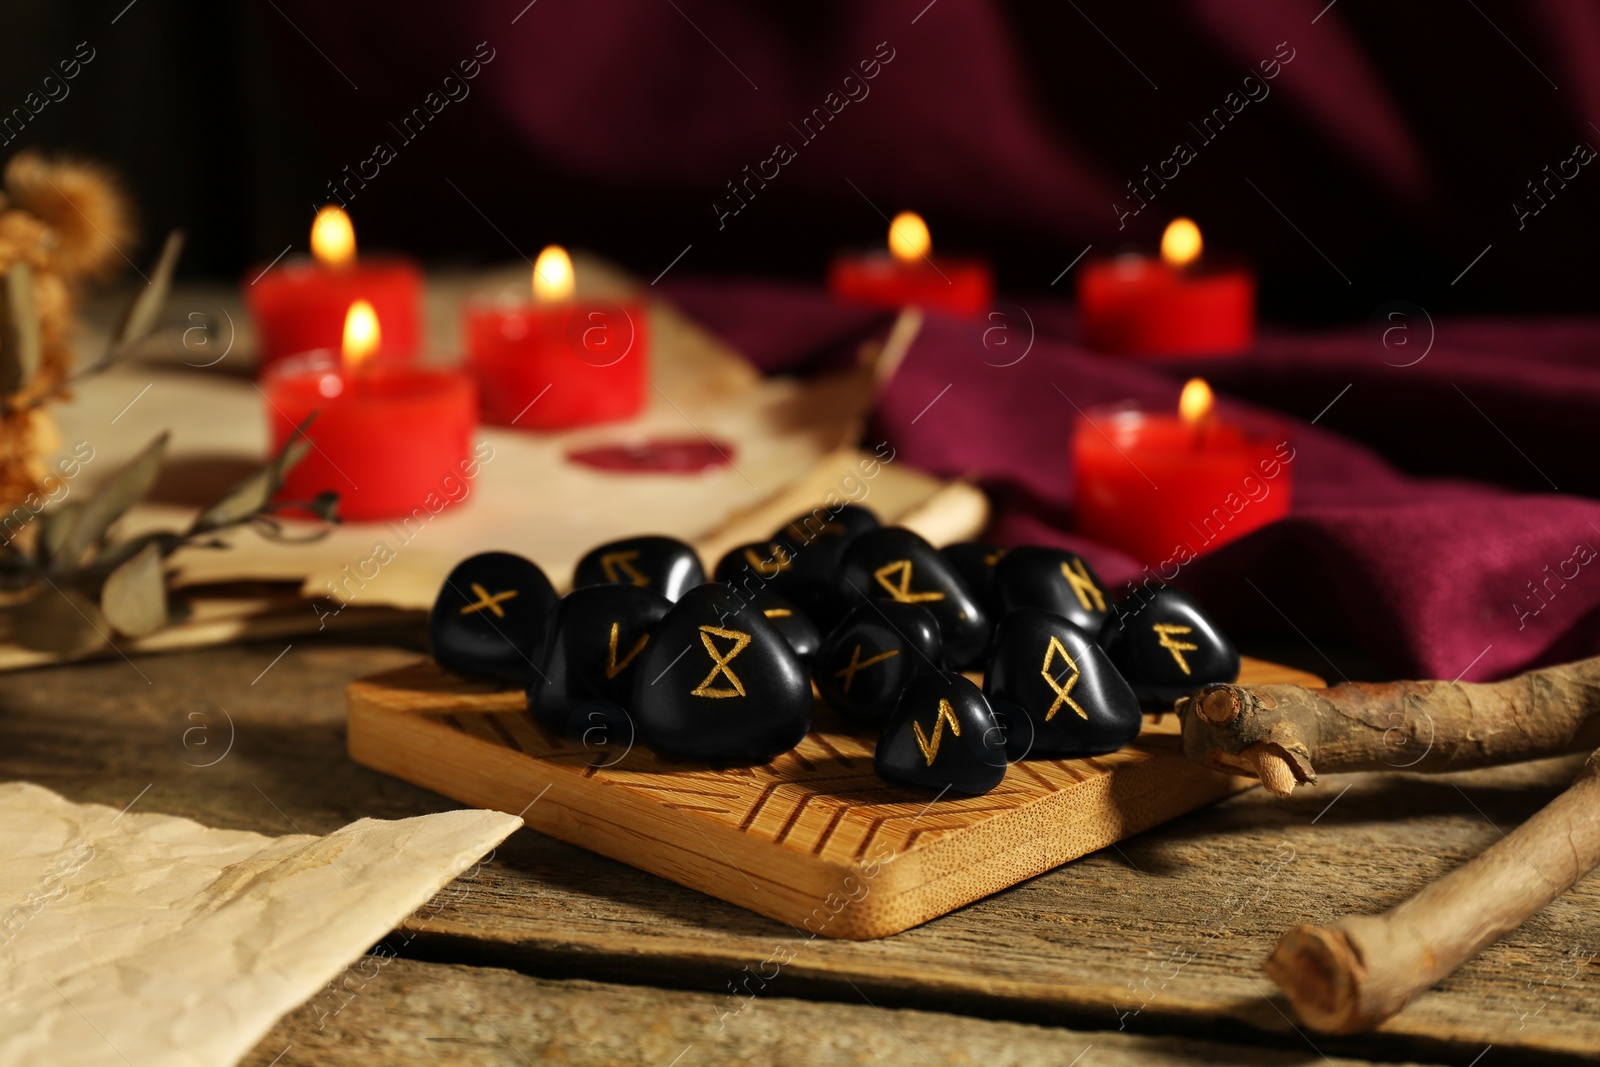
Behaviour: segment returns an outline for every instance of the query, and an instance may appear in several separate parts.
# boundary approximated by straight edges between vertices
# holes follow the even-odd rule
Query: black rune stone
[[[877,516],[869,509],[854,505],[842,505],[835,509],[820,507],[809,513],[797,516],[774,533],[774,539],[787,541],[797,546],[830,545],[839,553],[857,536],[879,527]]]
[[[823,638],[814,622],[793,603],[771,590],[758,590],[747,609],[757,611],[772,624],[803,663],[809,663],[818,651]]]
[[[1097,634],[1107,616],[1110,602],[1103,583],[1082,557],[1067,551],[1037,546],[1025,546],[1010,550],[995,568],[994,597],[996,609],[1002,616],[1023,608],[1038,608],[1065,618],[1090,634]]]
[[[1021,740],[1031,733],[1032,741],[1027,755],[1040,758],[1069,758],[1109,753],[1135,740],[1142,726],[1142,715],[1137,697],[1093,638],[1064,618],[1039,609],[1024,608],[1010,614],[999,624],[984,684],[985,695],[1008,728],[1008,747],[1016,759]],[[1018,733],[1014,744],[1010,733]]]
[[[874,764],[877,775],[889,783],[943,793],[976,795],[988,792],[1002,781],[1006,768],[1005,734],[978,687],[961,675],[951,672],[929,672],[919,675],[906,688],[875,749]]]
[[[739,546],[729,551],[718,563],[714,571],[715,580],[729,584],[742,599],[751,600],[765,591],[770,591],[793,603],[798,603],[807,596],[807,583],[796,568],[796,550],[785,541],[779,539],[767,542],[756,542]]]
[[[893,526],[872,531],[858,537],[845,554],[841,571],[842,593],[857,603],[864,599],[916,605],[929,609],[939,624],[946,663],[958,669],[978,667],[987,650],[989,635],[988,616],[951,564],[915,532]]]
[[[506,552],[485,552],[462,561],[446,577],[429,616],[429,642],[435,659],[441,666],[460,675],[525,684],[542,643],[546,615],[557,599],[553,587],[539,567],[525,558]]]
[[[573,588],[609,584],[624,584],[648,590],[675,601],[687,590],[705,582],[704,571],[697,554],[691,546],[674,538],[662,536],[644,536],[611,542],[594,548],[580,560],[575,571]]]
[[[1101,638],[1111,659],[1145,706],[1170,712],[1174,702],[1213,682],[1231,683],[1239,676],[1240,656],[1228,638],[1203,612],[1193,599],[1176,588],[1163,587],[1141,604],[1135,598],[1121,603],[1102,629]]]
[[[906,684],[920,672],[940,670],[942,656],[939,628],[932,614],[919,605],[872,601],[858,605],[827,636],[812,665],[812,675],[823,698],[837,711],[863,722],[880,726],[893,711]]]
[[[812,716],[811,684],[802,664],[772,622],[740,600],[722,583],[707,583],[685,593],[657,627],[636,664],[631,707],[640,738],[655,751],[672,756],[718,763],[760,763],[791,749],[805,736]]]
[[[855,605],[855,599],[841,599],[837,578],[843,555],[856,538],[880,526],[876,517],[869,509],[852,505],[842,505],[834,509],[822,507],[796,517],[774,533],[773,540],[789,547],[793,565],[787,575],[788,583],[779,587],[780,593],[800,606],[820,627],[829,628]]]
[[[651,630],[669,611],[673,604],[663,596],[629,585],[602,585],[577,589],[562,597],[550,614],[537,672],[532,673],[527,690],[530,709],[538,720],[554,730],[571,735],[589,732],[597,725],[614,723],[629,710],[637,661],[652,639]]]
[[[986,607],[990,607],[997,565],[1007,553],[1006,549],[989,543],[973,541],[950,544],[940,549],[940,554],[951,564],[970,590]]]

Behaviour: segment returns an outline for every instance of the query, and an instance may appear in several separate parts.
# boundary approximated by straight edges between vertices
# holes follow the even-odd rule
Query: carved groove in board
[[[819,855],[824,850],[840,822],[848,815],[862,811],[867,805],[859,805],[839,800],[835,794],[822,793],[805,796],[796,807],[773,840],[779,844],[788,840],[789,833],[813,800],[826,799],[833,801],[833,811],[819,839],[811,849],[812,854]],[[898,787],[875,781],[852,790],[854,794],[895,792],[901,791]]]
[[[739,800],[738,794],[691,789],[676,785],[647,786],[636,783],[627,783],[622,787],[633,791],[650,792],[663,792],[728,800]]]
[[[820,837],[811,850],[813,855],[820,855],[833,836],[843,818],[850,812],[850,807],[845,804],[838,804],[835,808]]]
[[[819,777],[801,782],[784,780],[767,783],[739,824],[740,830],[748,830],[766,802],[776,791],[785,786],[800,786],[805,794],[802,804],[813,796],[826,794],[819,794],[814,791],[807,791],[802,788],[820,782],[838,781],[861,782],[870,785],[874,783],[876,779],[869,779],[857,774]]]
[[[1016,771],[1032,778],[1045,788],[1055,790],[1057,786],[1031,766],[1025,760],[1010,764],[1008,772]]]
[[[494,715],[483,716],[488,725],[505,744],[517,751],[526,752],[500,720],[500,716]]]
[[[819,734],[808,735],[808,740],[814,741],[819,746],[832,758],[841,762],[853,762],[857,757],[846,756],[836,748],[823,736]]]
[[[1066,773],[1077,782],[1083,782],[1087,777],[1082,774],[1073,766],[1071,761],[1065,760],[1053,760],[1048,764]]]

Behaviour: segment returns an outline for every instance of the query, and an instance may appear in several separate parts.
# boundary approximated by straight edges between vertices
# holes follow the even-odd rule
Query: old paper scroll
[[[434,894],[523,823],[517,817],[493,811],[463,810],[395,821],[363,819],[326,836],[276,836],[208,828],[186,819],[70,802],[49,790],[23,782],[0,786],[0,1065],[214,1067],[236,1064],[285,1013],[306,1001]]]

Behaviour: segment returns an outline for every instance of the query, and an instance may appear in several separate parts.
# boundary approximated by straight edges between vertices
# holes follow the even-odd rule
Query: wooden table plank
[[[770,991],[775,995],[918,1008],[1056,1024],[1248,1039],[1314,1055],[1270,1001],[1259,963],[1284,928],[1358,909],[1381,910],[1486,846],[1553,796],[1572,771],[1570,760],[1430,779],[1398,776],[1334,782],[1281,803],[1255,789],[884,942],[808,942],[776,922],[530,832],[514,834],[467,898],[441,905],[411,948],[436,960],[507,963],[524,972],[720,990],[780,948],[796,955]],[[359,816],[400,817],[455,807],[446,799],[359,767],[344,755],[343,688],[353,677],[408,662],[416,649],[347,644],[324,635],[284,646],[255,645],[16,673],[0,689],[0,776],[36,781],[76,799],[125,806],[149,785],[137,808],[189,816],[211,825],[260,831],[325,833]],[[1466,1063],[1492,1042],[1496,1047],[1479,1067],[1600,1050],[1595,953],[1600,947],[1600,880],[1590,878],[1402,1014],[1377,1037],[1315,1042],[1323,1052],[1392,1058],[1407,1055]],[[183,730],[207,724],[210,748],[181,744]]]
[[[245,1059],[243,1067],[458,1065],[520,1067],[533,1063],[596,1065],[635,1063],[692,1067],[704,1064],[825,1067],[866,1064],[903,1065],[952,1064],[991,1067],[1132,1067],[1194,1067],[1205,1064],[1288,1067],[1306,1062],[1300,1053],[1225,1044],[974,1019],[936,1012],[821,1003],[759,996],[740,1010],[718,995],[581,981],[550,981],[495,968],[451,966],[373,955],[351,966],[337,996],[331,992],[284,1018]],[[1356,1067],[1358,1060],[1327,1060],[1331,1067]]]
[[[1485,815],[1506,828],[1541,806],[1574,764],[1461,775],[1447,781],[1339,782],[1285,804],[1256,791],[1073,863],[915,930],[869,944],[814,940],[675,886],[639,881],[626,867],[578,861],[519,834],[488,876],[483,899],[441,912],[422,941],[442,955],[470,950],[526,970],[723,987],[778,947],[795,953],[782,993],[850,1000],[856,987],[879,1003],[1156,1032],[1231,1033],[1243,1025],[1300,1045],[1259,965],[1283,930],[1299,922],[1324,922],[1347,910],[1383,910],[1499,838]],[[1557,1054],[1592,1054],[1600,1045],[1592,958],[1600,941],[1600,880],[1588,879],[1371,1037],[1315,1040],[1319,1049],[1471,1059],[1488,1045]]]

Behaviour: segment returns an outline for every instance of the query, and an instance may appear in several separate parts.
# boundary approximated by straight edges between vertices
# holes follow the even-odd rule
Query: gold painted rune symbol
[[[911,592],[910,587],[913,576],[913,566],[910,560],[901,560],[889,563],[874,572],[874,578],[890,594],[894,601],[901,603],[915,603],[944,600],[945,596],[943,592],[934,591],[926,592]],[[891,575],[898,574],[898,584],[891,582]]]
[[[933,734],[930,742],[919,723],[913,721],[913,728],[916,740],[925,758],[927,766],[932,766],[938,754],[944,725],[948,723],[954,736],[959,736],[960,732],[959,722],[948,699],[941,698],[937,715],[933,727]]]
[[[1082,559],[1078,557],[1070,568],[1066,561],[1060,564],[1062,573],[1076,595],[1084,611],[1106,611],[1106,605],[1103,594],[1090,577]],[[1091,608],[1091,597],[1094,603]]]
[[[1056,636],[1051,635],[1042,666],[1041,672],[1047,683],[1056,694],[1056,698],[1047,711],[1045,717],[1045,721],[1050,721],[1063,705],[1068,706],[1081,717],[1087,721],[1088,717],[1086,711],[1069,694],[1080,679],[1082,672]],[[1051,672],[1052,659],[1058,654],[1071,672],[1071,676],[1064,683],[1059,683]]]
[[[791,609],[779,608],[770,608],[763,611],[763,616],[769,619],[792,617],[793,613]]]
[[[746,693],[741,681],[728,664],[751,643],[751,635],[743,632],[702,625],[699,629],[702,643],[713,660],[713,668],[700,685],[691,691],[692,695],[711,698],[744,697]],[[735,641],[732,648],[725,653],[719,651],[712,640],[713,636]],[[727,680],[727,686],[712,687],[711,683],[720,675]]]
[[[763,560],[758,552],[752,547],[745,548],[743,554],[749,565],[763,577],[771,578],[791,569],[794,561],[783,545],[775,542],[769,546],[771,553],[770,559]]]
[[[643,649],[649,640],[649,633],[643,634],[619,663],[617,659],[620,625],[617,621],[610,628],[608,658],[605,670],[607,680],[611,680],[627,668]]]
[[[1188,642],[1172,640],[1175,635],[1192,633],[1191,627],[1174,624],[1154,624],[1152,629],[1158,636],[1160,646],[1169,650],[1174,659],[1185,675],[1189,675],[1191,670],[1183,654],[1185,651],[1198,651],[1198,646]]]
[[[608,581],[615,583],[626,583],[641,588],[649,586],[650,580],[633,565],[632,561],[638,558],[641,553],[637,550],[602,554],[600,561],[602,570]]]
[[[877,664],[899,654],[899,649],[892,649],[872,656],[863,661],[859,658],[863,647],[859,643],[854,647],[851,657],[850,663],[843,668],[835,672],[834,676],[845,679],[840,691],[847,694],[858,670]]]
[[[463,616],[488,609],[498,617],[505,618],[505,611],[500,607],[501,603],[518,595],[518,590],[512,589],[491,595],[483,586],[477,583],[472,583],[471,588],[474,594],[480,599],[476,602],[465,606],[460,609],[460,614]]]

